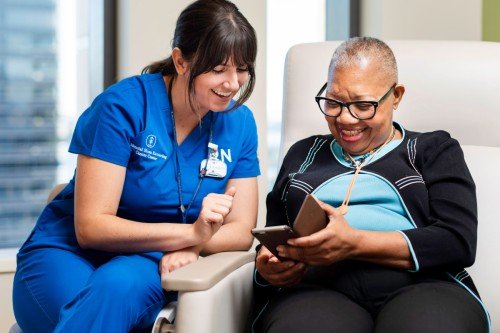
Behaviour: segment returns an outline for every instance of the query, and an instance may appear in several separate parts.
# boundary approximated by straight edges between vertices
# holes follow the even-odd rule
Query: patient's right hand
[[[281,262],[264,246],[262,246],[257,255],[256,262],[257,269],[261,276],[274,286],[285,287],[290,287],[299,283],[302,279],[306,271],[306,266],[304,263],[292,261],[287,261]]]

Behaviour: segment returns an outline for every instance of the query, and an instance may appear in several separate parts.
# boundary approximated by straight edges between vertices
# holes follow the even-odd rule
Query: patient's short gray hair
[[[377,38],[369,37],[354,37],[345,41],[337,47],[332,57],[329,68],[329,81],[335,69],[343,68],[361,64],[369,60],[376,60],[380,66],[380,70],[386,72],[389,78],[393,79],[395,83],[398,82],[398,73],[396,60],[394,54],[387,44]]]

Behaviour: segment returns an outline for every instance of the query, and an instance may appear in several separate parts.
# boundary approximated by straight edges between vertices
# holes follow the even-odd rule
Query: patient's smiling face
[[[352,155],[364,154],[383,144],[391,134],[392,128],[393,109],[397,107],[405,90],[403,86],[397,85],[395,89],[389,92],[388,96],[379,103],[375,116],[371,119],[365,120],[360,120],[353,117],[345,107],[338,117],[325,117],[332,134],[345,151]],[[349,66],[334,69],[330,74],[326,93],[326,97],[343,102],[362,101],[378,101],[395,83],[392,78],[381,71],[377,60],[365,57]]]

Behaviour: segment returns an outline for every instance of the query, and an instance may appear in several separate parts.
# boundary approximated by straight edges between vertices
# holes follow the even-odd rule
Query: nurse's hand
[[[228,215],[231,210],[233,202],[233,198],[236,192],[236,187],[229,187],[224,194],[209,193],[203,200],[201,210],[197,220],[195,221],[194,226],[196,235],[200,238],[200,243],[208,241],[218,230],[222,225],[226,216]]]
[[[290,287],[299,283],[302,279],[306,271],[306,267],[304,263],[291,261],[281,261],[274,256],[265,246],[262,246],[257,255],[256,262],[256,266],[258,271],[262,277],[274,286],[285,287]]]
[[[161,275],[166,274],[182,267],[198,260],[199,256],[199,247],[191,247],[179,250],[165,253],[160,261],[159,265],[160,273]]]

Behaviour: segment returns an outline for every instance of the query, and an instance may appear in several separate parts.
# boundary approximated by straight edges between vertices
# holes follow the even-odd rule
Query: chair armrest
[[[231,252],[223,252],[204,257],[200,257],[199,260],[167,274],[162,274],[161,279],[163,289],[167,290],[186,291],[201,291],[206,290],[212,287],[220,281],[230,273],[247,263],[254,261],[255,255],[254,251],[235,251]]]

